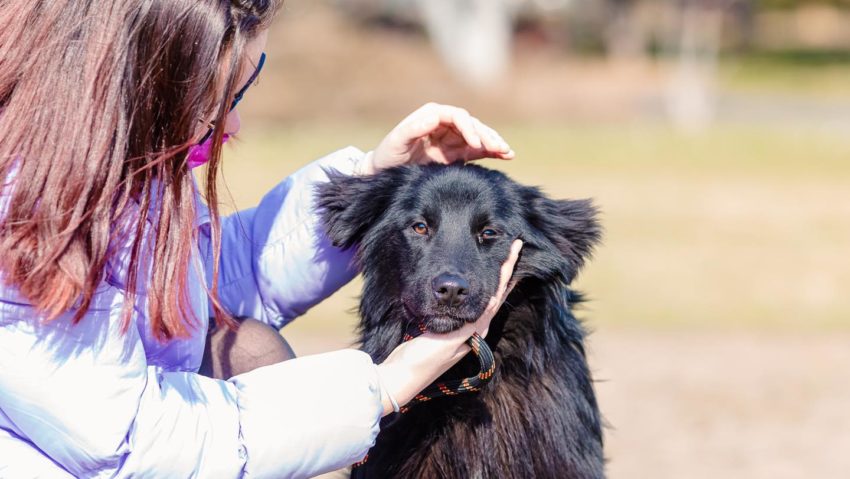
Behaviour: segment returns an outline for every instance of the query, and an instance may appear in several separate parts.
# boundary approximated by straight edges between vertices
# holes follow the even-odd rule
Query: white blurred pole
[[[422,14],[427,31],[439,54],[448,67],[463,81],[473,86],[486,87],[495,85],[506,72],[509,66],[512,40],[512,15],[509,0],[418,0],[418,5]]]
[[[675,127],[688,132],[694,132],[705,129],[713,121],[715,114],[716,91],[715,82],[722,21],[722,9],[710,0],[685,0],[682,7],[675,69],[667,93],[667,111]]]

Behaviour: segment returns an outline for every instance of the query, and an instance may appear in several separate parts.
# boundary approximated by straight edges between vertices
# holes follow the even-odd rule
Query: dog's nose
[[[465,300],[469,292],[469,284],[466,279],[456,275],[448,274],[441,274],[432,280],[432,287],[439,304],[444,305],[458,306]]]

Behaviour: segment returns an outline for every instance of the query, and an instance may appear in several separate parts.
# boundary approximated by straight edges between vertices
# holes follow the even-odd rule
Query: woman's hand
[[[365,159],[362,169],[363,174],[372,174],[384,169],[407,164],[420,164],[435,163],[448,164],[458,161],[469,161],[484,158],[513,159],[515,153],[499,134],[463,109],[452,106],[428,103],[412,113],[398,124]]]
[[[382,399],[385,415],[393,411],[392,403],[389,398],[388,393],[401,405],[405,404],[468,353],[470,349],[466,342],[475,331],[482,336],[486,336],[491,321],[500,308],[514,285],[509,282],[522,246],[522,240],[515,240],[511,246],[510,255],[500,269],[500,282],[495,296],[491,297],[489,302],[483,313],[475,323],[468,323],[458,330],[445,334],[425,333],[399,345],[382,364],[377,366],[384,392]]]

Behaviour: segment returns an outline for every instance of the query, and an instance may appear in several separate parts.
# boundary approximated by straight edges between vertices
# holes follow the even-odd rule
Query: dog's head
[[[433,332],[448,332],[477,319],[498,287],[500,266],[506,260],[512,240],[523,239],[524,246],[514,273],[516,281],[532,278],[569,284],[589,256],[600,235],[595,208],[589,200],[550,200],[536,188],[519,185],[501,173],[473,165],[449,166],[430,165],[393,168],[373,176],[353,177],[330,173],[331,181],[318,187],[318,204],[330,238],[336,246],[347,248],[356,247],[365,278],[364,295],[383,299],[370,304],[392,304],[403,320],[422,322]]]

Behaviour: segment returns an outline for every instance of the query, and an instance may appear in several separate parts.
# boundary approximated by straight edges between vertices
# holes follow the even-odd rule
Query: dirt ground
[[[591,351],[602,409],[610,424],[607,447],[611,477],[700,478],[838,478],[850,475],[850,335],[741,333],[612,333],[601,331],[593,337]]]
[[[850,478],[850,334],[844,333],[666,332],[603,330],[593,333],[589,350],[601,409],[609,425],[606,432],[606,453],[609,460],[608,470],[610,478],[737,478],[741,479]],[[348,336],[320,336],[283,330],[298,354],[309,354],[347,346]]]

